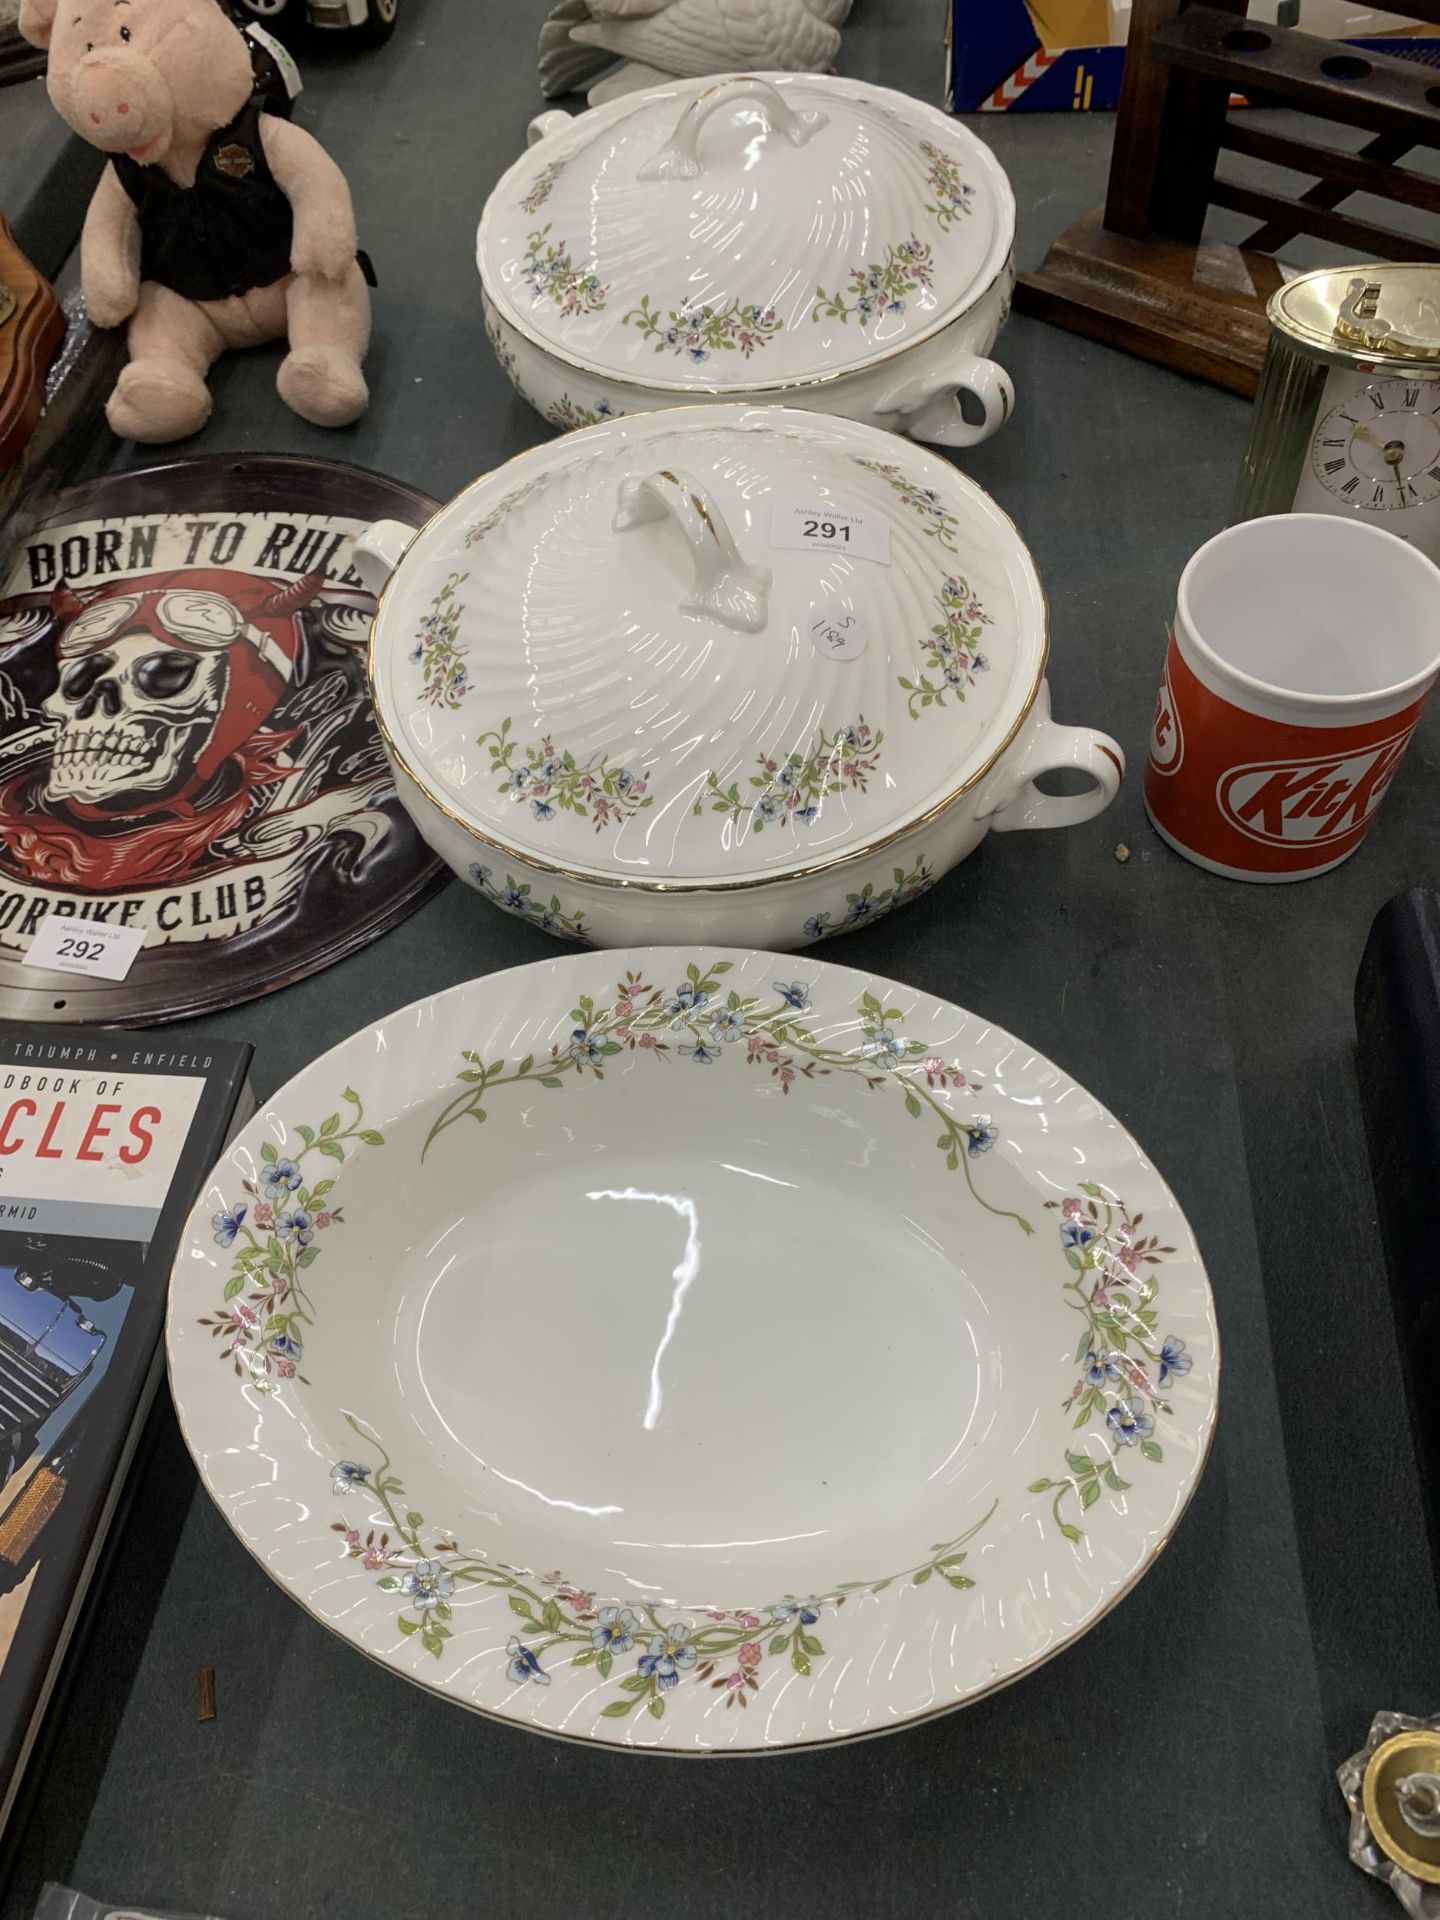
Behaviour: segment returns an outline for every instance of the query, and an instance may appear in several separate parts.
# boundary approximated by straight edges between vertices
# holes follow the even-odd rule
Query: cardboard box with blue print
[[[1132,0],[949,0],[947,105],[955,113],[1014,111],[1084,111],[1113,109],[1118,102]],[[1440,32],[1395,13],[1347,4],[1347,0],[1253,0],[1249,10],[1252,20],[1286,25],[1440,63]]]

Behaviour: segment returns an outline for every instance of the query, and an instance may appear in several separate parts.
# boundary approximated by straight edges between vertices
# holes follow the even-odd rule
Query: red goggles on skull
[[[232,600],[219,593],[187,588],[157,593],[122,595],[90,604],[67,626],[58,645],[62,662],[97,652],[123,635],[142,631],[190,650],[205,652],[224,650],[242,639],[252,645],[268,667],[287,683],[293,676],[295,662],[271,634],[247,622]]]

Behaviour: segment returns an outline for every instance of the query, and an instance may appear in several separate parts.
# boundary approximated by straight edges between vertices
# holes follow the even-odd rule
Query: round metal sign
[[[374,602],[350,564],[354,537],[382,517],[420,526],[434,509],[425,495],[380,476],[330,461],[271,456],[193,460],[105,478],[64,494],[8,560],[0,586],[0,986],[10,1018],[151,1025],[262,996],[331,964],[398,923],[446,878],[398,802],[370,703],[365,664]],[[49,916],[145,930],[145,941],[121,981],[23,965],[33,939]]]

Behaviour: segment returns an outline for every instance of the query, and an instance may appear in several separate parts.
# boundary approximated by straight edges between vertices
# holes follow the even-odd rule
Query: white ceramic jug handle
[[[375,523],[356,539],[352,553],[352,563],[366,590],[378,598],[397,567],[416,530],[398,521],[387,520]]]
[[[1048,828],[1078,824],[1102,813],[1118,795],[1125,769],[1124,750],[1109,736],[1095,730],[1058,725],[1050,717],[1049,682],[1043,682],[1026,732],[1003,761],[977,804],[977,815],[997,831]],[[1048,795],[1033,784],[1039,775],[1061,769],[1077,769],[1093,777],[1093,788],[1075,795]]]
[[[526,136],[527,147],[532,147],[541,141],[569,127],[572,123],[572,115],[562,110],[556,109],[543,112],[532,119],[527,125]]]
[[[1015,409],[1014,385],[1005,370],[992,360],[961,350],[948,357],[930,395],[900,417],[898,428],[916,440],[953,447],[969,447],[987,440],[1007,421]],[[974,424],[965,419],[959,398],[962,388],[973,394],[983,409],[983,418]]]
[[[702,126],[713,114],[742,100],[764,105],[771,129],[782,134],[793,146],[800,147],[827,124],[827,116],[818,110],[794,111],[771,83],[754,76],[735,76],[699,93],[683,111],[669,144],[639,168],[638,178],[644,181],[694,179],[702,172],[697,147]]]
[[[695,574],[693,592],[681,603],[683,611],[705,614],[741,632],[760,632],[766,625],[769,613],[767,595],[773,577],[767,568],[747,566],[717,508],[697,482],[666,468],[644,477],[629,477],[622,482],[613,526],[617,532],[669,518],[681,528],[690,548]]]

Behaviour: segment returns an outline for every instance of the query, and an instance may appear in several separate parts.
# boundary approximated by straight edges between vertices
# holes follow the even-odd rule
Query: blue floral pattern
[[[550,302],[566,318],[599,311],[605,306],[608,290],[591,268],[577,265],[564,239],[550,241],[551,226],[547,225],[531,232],[527,240],[527,251],[521,269],[522,280],[530,289],[534,305]]]
[[[297,1208],[292,1211],[281,1213],[275,1223],[275,1231],[282,1242],[291,1241],[300,1248],[309,1247],[314,1237],[315,1216],[304,1208]]]
[[[551,424],[566,431],[573,431],[600,424],[602,421],[623,416],[623,410],[615,407],[606,399],[598,398],[592,408],[576,403],[568,394],[564,394],[547,409],[546,416]]]
[[[565,160],[550,162],[538,172],[520,203],[525,212],[532,215],[548,200],[559,177],[565,169]]]
[[[582,910],[570,911],[563,907],[558,897],[552,894],[548,903],[532,894],[531,883],[518,881],[507,873],[502,884],[497,884],[491,869],[481,863],[473,863],[468,870],[468,877],[472,885],[501,910],[528,921],[558,938],[581,943],[588,943],[589,933]]]
[[[597,1615],[597,1623],[592,1632],[592,1644],[597,1652],[609,1650],[612,1654],[626,1653],[633,1648],[639,1623],[633,1610],[627,1606],[610,1605],[600,1609]]]
[[[383,1134],[366,1124],[361,1097],[348,1087],[342,1096],[349,1113],[336,1109],[316,1127],[302,1124],[292,1130],[302,1145],[285,1156],[270,1141],[261,1143],[257,1173],[244,1181],[245,1201],[227,1206],[211,1220],[216,1242],[231,1255],[231,1269],[218,1309],[198,1321],[219,1343],[218,1354],[250,1388],[264,1395],[272,1392],[281,1380],[307,1384],[300,1370],[305,1338],[315,1316],[307,1290],[307,1272],[322,1255],[317,1238],[344,1224],[343,1209],[332,1202],[333,1177],[314,1178],[320,1160],[343,1162],[355,1145],[384,1146]],[[362,1479],[368,1470],[344,1463],[334,1469],[336,1492],[343,1491],[352,1471]],[[304,1165],[309,1160],[314,1170],[307,1176]]]
[[[649,1053],[662,1060],[674,1051],[682,1061],[706,1069],[733,1058],[766,1070],[785,1095],[800,1078],[815,1080],[837,1072],[860,1075],[872,1090],[896,1086],[911,1117],[943,1128],[936,1143],[950,1171],[960,1172],[978,1206],[1030,1233],[1032,1228],[1022,1215],[991,1202],[976,1188],[972,1165],[995,1145],[998,1135],[988,1116],[953,1112],[948,1096],[954,1092],[979,1095],[979,1083],[935,1056],[922,1038],[902,1032],[903,1010],[884,1006],[869,992],[858,1002],[859,1043],[850,1048],[827,1045],[805,1022],[811,991],[805,981],[775,982],[773,1006],[725,988],[732,961],[715,960],[705,969],[691,962],[683,980],[667,991],[628,974],[609,1009],[597,1007],[592,997],[582,995],[572,1013],[568,1041],[552,1045],[548,1056],[528,1055],[516,1066],[488,1065],[471,1051],[459,1077],[465,1089],[444,1108],[427,1138],[426,1151],[447,1130],[470,1116],[484,1117],[487,1102],[498,1089],[520,1083],[560,1091],[572,1075],[602,1077],[608,1061],[625,1053]]]
[[[1157,1422],[1174,1411],[1162,1391],[1190,1371],[1193,1361],[1182,1338],[1158,1335],[1158,1280],[1153,1270],[1177,1250],[1142,1230],[1143,1219],[1092,1182],[1082,1182],[1077,1194],[1045,1204],[1058,1215],[1058,1245],[1070,1275],[1065,1285],[1068,1302],[1082,1315],[1083,1327],[1075,1357],[1081,1371],[1062,1408],[1078,1431],[1097,1421],[1111,1451],[1101,1456],[1077,1446],[1065,1450],[1066,1474],[1033,1481],[1030,1492],[1052,1494],[1052,1516],[1062,1536],[1078,1546],[1084,1536],[1079,1526],[1062,1511],[1067,1502],[1078,1501],[1082,1516],[1101,1499],[1103,1490],[1123,1496],[1132,1486],[1117,1470],[1121,1456],[1156,1464],[1163,1460],[1163,1445],[1156,1437]]]
[[[812,322],[834,317],[846,325],[853,316],[864,330],[876,319],[904,314],[909,296],[932,289],[934,272],[931,246],[912,233],[908,239],[887,245],[883,259],[850,267],[848,285],[831,293],[817,285],[811,316]]]
[[[914,1039],[899,1039],[891,1028],[883,1026],[876,1029],[861,1049],[862,1055],[874,1066],[886,1072],[894,1072],[906,1059],[926,1052],[925,1042]]]
[[[939,490],[918,483],[905,474],[899,465],[854,455],[857,465],[885,481],[922,523],[922,531],[947,552],[957,552],[956,538],[959,528],[958,520],[944,505]]]
[[[715,1010],[710,1017],[710,1027],[715,1038],[723,1044],[732,1044],[744,1037],[745,1029],[745,1016],[742,1008],[726,1006]]]
[[[528,802],[534,819],[545,823],[555,818],[558,810],[589,820],[597,833],[654,805],[648,778],[614,765],[601,753],[581,765],[570,751],[557,747],[550,735],[522,748],[512,729],[512,719],[506,715],[499,728],[482,733],[474,744],[488,748],[492,774],[500,776],[498,791],[515,802]]]
[[[294,1161],[282,1158],[271,1162],[263,1169],[261,1183],[266,1201],[273,1206],[283,1201],[289,1194],[300,1187],[302,1180],[301,1171]]]
[[[1089,1347],[1085,1353],[1083,1362],[1084,1378],[1093,1387],[1102,1389],[1123,1377],[1118,1355],[1108,1350]]]
[[[929,141],[921,141],[921,151],[928,164],[926,181],[935,199],[926,204],[925,211],[934,217],[942,232],[948,233],[957,222],[969,216],[973,210],[974,188],[963,180],[957,162],[949,155]]]
[[[542,1685],[549,1685],[552,1677],[541,1668],[538,1657],[534,1651],[524,1645],[517,1636],[511,1636],[507,1644],[507,1652],[510,1656],[506,1675],[513,1683],[520,1684],[531,1682]]]
[[[664,1003],[666,1012],[672,1016],[670,1024],[674,1030],[678,1030],[689,1022],[693,1016],[698,1014],[709,1004],[710,994],[701,987],[697,979],[691,979],[682,983]]]
[[[229,1249],[234,1243],[243,1225],[248,1210],[243,1204],[232,1209],[226,1209],[212,1218],[215,1242],[224,1249]]]
[[[1173,1336],[1167,1336],[1163,1343],[1158,1364],[1158,1379],[1161,1386],[1167,1385],[1171,1380],[1180,1378],[1191,1370],[1193,1362],[1186,1349],[1186,1342]]]
[[[456,1589],[455,1579],[439,1560],[421,1559],[399,1581],[399,1590],[421,1608],[436,1606],[451,1597]]]
[[[470,688],[466,658],[469,649],[459,639],[465,608],[457,593],[470,576],[465,572],[451,572],[436,594],[423,620],[408,659],[420,667],[423,697],[431,705],[457,711]]]
[[[698,1656],[695,1648],[689,1641],[689,1628],[682,1623],[671,1623],[657,1636],[651,1639],[647,1652],[639,1656],[638,1669],[643,1678],[653,1678],[658,1689],[667,1690],[678,1685],[682,1672],[695,1666]]]
[[[939,618],[919,645],[924,654],[925,671],[914,677],[898,676],[898,685],[908,694],[907,705],[912,720],[929,708],[943,708],[951,700],[963,705],[978,676],[989,671],[990,661],[978,647],[982,628],[992,620],[964,577],[951,575],[943,581],[937,600]]]
[[[814,1624],[818,1619],[818,1613],[811,1605],[788,1600],[777,1604],[771,1610],[776,1623],[784,1623],[797,1619],[802,1626]]]
[[[569,1049],[571,1058],[578,1064],[592,1067],[604,1059],[604,1047],[601,1039],[581,1028],[577,1028],[572,1034]]]
[[[826,1649],[815,1629],[854,1596],[879,1593],[901,1581],[917,1588],[936,1578],[961,1594],[976,1585],[966,1568],[969,1544],[993,1516],[995,1506],[955,1539],[936,1544],[922,1563],[874,1580],[846,1582],[824,1595],[785,1598],[768,1606],[737,1610],[691,1609],[689,1618],[668,1617],[649,1602],[605,1601],[551,1571],[541,1579],[465,1551],[452,1536],[434,1536],[422,1514],[410,1508],[389,1456],[352,1415],[349,1425],[378,1455],[374,1468],[349,1461],[331,1471],[336,1495],[362,1489],[379,1509],[368,1532],[344,1519],[331,1523],[347,1559],[359,1563],[402,1607],[396,1622],[400,1633],[437,1659],[453,1634],[452,1601],[463,1588],[495,1588],[505,1593],[516,1625],[503,1650],[505,1677],[516,1687],[551,1684],[555,1657],[576,1669],[593,1668],[601,1683],[615,1682],[614,1697],[600,1709],[601,1718],[620,1719],[642,1709],[657,1721],[665,1716],[669,1696],[685,1681],[722,1693],[726,1706],[746,1707],[761,1687],[768,1662],[806,1679]]]
[[[709,303],[680,306],[665,312],[651,305],[649,294],[642,296],[639,306],[622,315],[622,325],[633,324],[657,354],[668,352],[700,365],[717,352],[738,351],[746,360],[769,343],[784,325],[773,309],[734,299],[719,307]]]
[[[803,927],[804,936],[810,941],[821,941],[852,930],[868,922],[879,919],[923,895],[935,884],[935,876],[925,856],[919,855],[910,869],[894,868],[892,886],[877,891],[873,882],[868,882],[860,889],[847,895],[844,909],[838,917],[829,910],[822,910],[809,918]]]
[[[1110,1407],[1106,1415],[1106,1424],[1118,1446],[1133,1446],[1154,1431],[1154,1420],[1137,1397],[1119,1399]]]
[[[821,820],[826,798],[848,792],[864,794],[880,763],[884,732],[872,729],[861,715],[856,722],[840,725],[828,733],[822,728],[806,750],[787,753],[781,748],[757,755],[757,772],[748,776],[748,793],[735,781],[726,788],[713,768],[705,774],[703,787],[691,810],[701,816],[706,809],[726,815],[737,827],[747,825],[758,834],[768,825],[814,825]]]

